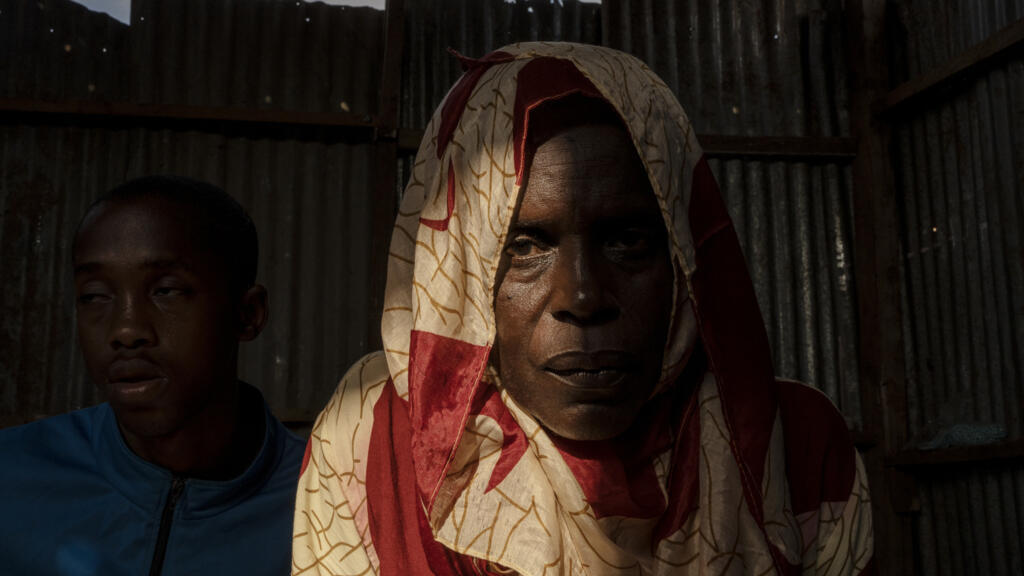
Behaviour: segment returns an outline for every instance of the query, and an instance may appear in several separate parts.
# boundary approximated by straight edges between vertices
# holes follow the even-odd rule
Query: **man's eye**
[[[87,292],[79,294],[78,301],[81,304],[94,304],[107,302],[110,300],[110,296],[104,293],[99,293]]]
[[[152,291],[155,296],[166,297],[172,297],[185,295],[186,291],[182,288],[169,286],[161,286],[156,288]]]

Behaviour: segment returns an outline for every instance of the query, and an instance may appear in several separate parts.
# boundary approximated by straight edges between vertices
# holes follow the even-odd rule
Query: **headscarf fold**
[[[836,409],[818,392],[798,384],[775,380],[768,341],[737,237],[688,119],[672,92],[636,58],[610,49],[566,43],[525,43],[508,46],[479,60],[462,59],[466,71],[427,126],[396,221],[390,249],[382,331],[385,353],[365,359],[348,373],[316,425],[296,504],[295,574],[324,566],[324,573],[473,573],[568,574],[789,573],[858,574],[870,568],[870,518],[863,470]],[[570,442],[552,437],[506,393],[488,362],[496,331],[492,301],[497,267],[527,167],[531,109],[570,95],[603,100],[617,113],[638,152],[665,220],[676,285],[660,383],[637,423],[619,439],[600,443]]]

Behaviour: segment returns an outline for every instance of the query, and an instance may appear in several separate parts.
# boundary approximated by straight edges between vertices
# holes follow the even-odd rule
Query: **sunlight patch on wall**
[[[130,16],[131,0],[74,0],[79,4],[83,5],[90,10],[97,12],[105,13],[117,20],[125,24],[130,24]]]

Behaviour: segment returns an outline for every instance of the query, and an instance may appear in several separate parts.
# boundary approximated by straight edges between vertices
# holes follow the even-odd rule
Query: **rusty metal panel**
[[[129,178],[155,173],[174,173],[202,179],[224,187],[249,209],[259,231],[261,244],[259,280],[269,288],[271,307],[269,326],[255,342],[242,344],[240,376],[260,388],[280,416],[297,420],[313,418],[347,367],[369,349],[366,339],[372,314],[367,305],[371,256],[360,239],[370,238],[372,148],[367,145],[241,138],[212,133],[141,129],[107,130],[35,126],[3,126],[0,195],[0,256],[3,262],[0,320],[0,417],[10,420],[16,416],[28,419],[89,405],[98,399],[85,375],[75,339],[69,245],[77,223],[89,202],[107,189]]]
[[[605,44],[633,53],[646,62],[673,88],[699,133],[751,136],[848,136],[849,108],[841,4],[832,1],[722,2],[627,0],[606,0],[603,4]],[[858,390],[857,321],[853,267],[852,212],[852,177],[848,164],[752,161],[737,159],[711,162],[741,240],[772,345],[777,373],[821,387],[837,404],[853,427],[860,426],[860,395]]]
[[[1024,2],[1017,0],[897,0],[889,3],[888,28],[887,38],[888,44],[890,76],[894,85],[921,75],[942,65],[1011,24],[1024,17]]]
[[[213,3],[205,0],[132,0],[129,48],[132,76],[127,97],[134,102],[218,106],[222,105],[322,112],[343,110],[368,115],[375,113],[384,39],[384,18],[381,10],[282,0],[221,0]]]
[[[921,511],[917,523],[915,548],[920,575],[956,576],[967,574],[1017,575],[1024,572],[1024,480],[1024,466],[1017,463],[1005,468],[967,468],[943,470],[928,474],[928,481],[921,484]]]
[[[82,363],[73,343],[73,317],[69,246],[71,235],[86,201],[72,191],[89,185],[91,175],[104,172],[106,162],[96,150],[83,151],[81,132],[37,131],[20,127],[2,126],[0,150],[0,263],[0,416],[8,419],[17,416],[27,419],[48,415],[92,400],[92,391],[84,383]],[[59,162],[56,155],[62,153],[71,157]],[[81,168],[84,162],[93,164],[87,172]]]
[[[0,95],[11,98],[98,100],[116,98],[125,89],[124,78],[119,72],[123,69],[129,27],[107,15],[93,12],[70,0],[0,0]]]
[[[698,133],[729,134],[754,136],[769,135],[844,136],[849,134],[847,75],[841,3],[831,0],[782,0],[771,2],[672,0],[664,3],[650,0],[608,0],[603,3],[605,44],[634,54],[646,62],[675,91]]]
[[[125,66],[94,83],[94,94],[119,85],[115,95],[141,102],[317,110],[373,111],[383,21],[380,12],[286,2],[137,2],[132,5],[132,25],[109,24],[106,34],[118,35]],[[676,88],[700,131],[729,134],[844,135],[847,129],[840,23],[834,9],[779,2],[767,7],[726,3],[719,8],[699,3],[606,2],[606,42],[638,53]],[[745,244],[782,374],[816,382],[831,394],[855,423],[857,412],[853,293],[849,234],[849,174],[843,165],[747,162],[719,161],[714,165]],[[602,34],[601,7],[592,3],[505,0],[432,2],[408,1],[401,120],[404,127],[421,128],[460,71],[457,62],[443,51],[448,45],[468,55],[480,55],[511,41],[535,39],[599,42]],[[124,164],[151,171],[180,170],[190,174],[212,171],[224,177],[253,169],[251,165],[223,165],[218,154],[188,154],[164,131],[164,152],[131,147]],[[302,162],[287,152],[302,146],[282,144],[273,154],[250,151],[262,168]],[[11,45],[23,48],[36,45],[40,30],[26,29]],[[61,88],[50,91],[58,97],[80,97],[79,93]],[[27,58],[52,67],[52,53]],[[748,30],[739,44],[728,31]],[[51,15],[61,4],[44,2]],[[189,142],[188,146],[210,146],[210,141]],[[283,214],[303,208],[285,204]],[[346,190],[365,189],[354,183],[342,187]],[[107,187],[115,181],[96,177]]]
[[[960,84],[940,101],[919,108],[914,115],[897,121],[896,166],[897,186],[901,194],[904,296],[908,305],[907,324],[908,372],[911,384],[911,429],[921,442],[955,424],[992,424],[1001,430],[996,436],[1021,438],[1020,408],[1024,366],[1020,353],[1024,340],[1024,265],[1020,238],[1024,215],[1024,205],[1019,192],[1024,189],[1024,109],[1024,60],[1017,56]],[[946,37],[949,33],[945,25],[915,32],[909,40],[922,54],[913,60],[938,61],[932,51],[947,52],[933,36]]]
[[[994,70],[947,100],[897,124],[897,188],[901,191],[904,298],[908,305],[906,323],[911,432],[921,443],[957,424],[993,426],[990,441],[1021,437],[1021,386],[1024,381],[1024,359],[1020,354],[1024,341],[1024,261],[1020,236],[1024,218],[1024,205],[1019,192],[1024,189],[1024,120],[1020,106],[1024,93],[1024,61],[1014,61]]]
[[[283,0],[132,0],[130,26],[69,0],[0,0],[0,86],[5,97],[50,100],[94,100],[205,106],[224,106],[323,112],[340,110],[370,116],[376,109],[384,35],[382,10]]]
[[[1024,220],[1024,62],[1019,51],[1000,62],[986,65],[894,121],[894,169],[900,209],[904,322],[911,443],[918,448],[989,444],[1022,438],[1021,408],[1024,395],[1024,249],[1021,238]],[[920,513],[915,522],[916,555],[922,574],[1019,574],[1023,572],[1024,470],[1018,462],[924,471],[920,476]],[[892,82],[904,82],[936,68],[1024,16],[1024,2],[1017,0],[956,0],[935,11],[935,2],[905,0],[891,4],[890,30]]]
[[[422,130],[446,93],[462,73],[459,63],[446,49],[451,48],[466,56],[479,57],[504,45],[519,41],[569,41],[600,44],[600,4],[574,0],[441,0],[405,0],[406,11],[400,122],[401,127]]]
[[[152,173],[173,173],[206,180],[224,187],[249,209],[260,233],[260,279],[270,291],[271,318],[266,330],[255,342],[241,346],[241,376],[261,388],[277,414],[291,420],[312,420],[347,367],[370,348],[366,336],[374,331],[369,291],[370,242],[374,176],[372,145],[315,130],[262,132],[258,129],[199,122],[136,121],[114,118],[55,118],[4,113],[0,121],[0,426],[90,405],[99,399],[86,378],[75,340],[69,244],[78,221],[91,199],[129,178]],[[133,1],[130,27],[67,0],[0,0],[0,80],[4,97],[48,101],[89,100],[314,112],[344,111],[368,117],[375,113],[383,47],[383,11],[279,0],[173,1]]]

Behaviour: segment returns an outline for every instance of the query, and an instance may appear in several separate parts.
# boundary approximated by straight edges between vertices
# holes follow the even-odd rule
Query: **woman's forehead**
[[[572,206],[571,211],[578,216],[584,214],[604,220],[620,216],[633,218],[640,211],[647,217],[661,221],[660,211],[642,164],[626,132],[619,127],[608,125],[586,125],[573,127],[557,133],[538,147],[529,168],[518,211],[514,217],[516,222],[551,219],[565,207]]]
[[[586,162],[595,163],[594,169],[610,175],[617,168],[639,158],[625,129],[618,126],[607,124],[588,124],[568,128],[555,132],[537,147],[531,165],[532,170],[539,164],[553,169],[561,167],[573,167]]]

